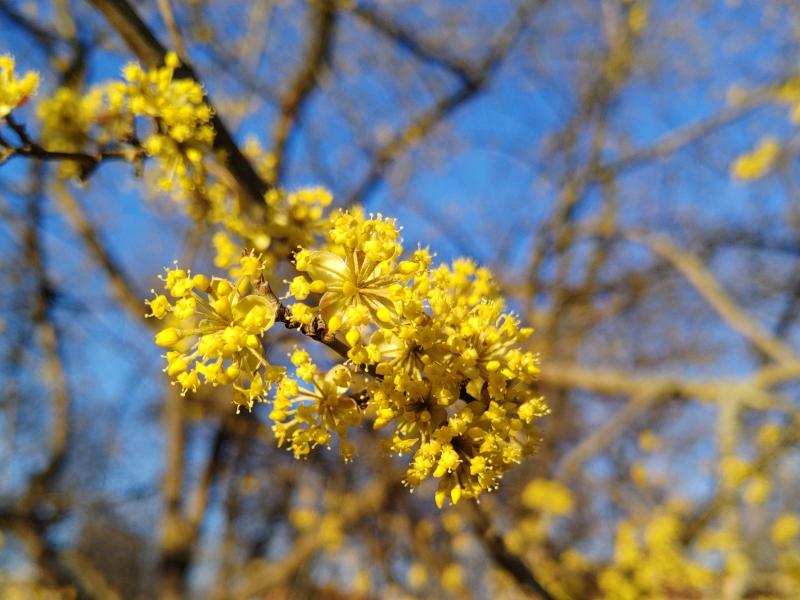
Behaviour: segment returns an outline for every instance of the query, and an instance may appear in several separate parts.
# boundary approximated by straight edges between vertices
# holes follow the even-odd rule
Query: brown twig
[[[304,106],[317,85],[325,65],[329,58],[335,35],[336,11],[335,2],[328,0],[313,0],[309,2],[310,42],[301,66],[285,93],[281,96],[279,112],[273,134],[272,149],[275,161],[275,183],[281,182],[284,176],[286,147],[291,138]]]
[[[404,152],[429,134],[458,108],[474,97],[489,84],[490,80],[517,39],[527,25],[532,13],[544,0],[525,0],[495,41],[491,44],[490,49],[477,68],[467,70],[469,76],[462,79],[460,86],[453,92],[435,100],[432,106],[411,120],[409,124],[393,136],[375,152],[365,175],[345,200],[345,205],[351,205],[357,202],[364,202],[365,198],[380,183],[391,164]]]

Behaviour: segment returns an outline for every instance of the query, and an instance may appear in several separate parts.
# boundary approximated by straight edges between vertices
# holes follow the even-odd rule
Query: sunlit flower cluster
[[[37,91],[39,83],[39,75],[35,72],[29,71],[19,78],[15,72],[15,59],[8,55],[0,55],[0,119],[4,118],[14,109],[22,104]]]
[[[231,384],[235,392],[234,403],[251,409],[255,402],[263,399],[271,384],[281,379],[284,369],[268,364],[261,337],[274,324],[278,306],[269,297],[258,293],[255,288],[260,285],[263,266],[260,258],[251,254],[241,257],[236,281],[215,277],[210,279],[202,274],[192,276],[189,271],[176,267],[168,270],[162,278],[167,294],[158,294],[148,302],[151,316],[166,320],[165,327],[158,332],[154,341],[168,350],[164,357],[167,362],[166,372],[178,382],[184,393],[189,390],[195,391],[203,384],[217,385]]]
[[[304,274],[289,281],[289,293],[298,301],[291,306],[292,317],[306,326],[321,316],[329,332],[340,335],[348,344],[350,362],[374,373],[367,386],[365,411],[373,416],[375,428],[391,427],[390,451],[401,455],[412,454],[404,482],[413,489],[431,476],[439,481],[435,500],[441,506],[447,498],[454,502],[495,488],[505,470],[532,452],[538,439],[533,422],[548,411],[543,401],[531,391],[530,384],[538,371],[535,356],[518,348],[532,331],[520,327],[514,316],[505,311],[488,271],[464,260],[430,270],[431,255],[422,248],[405,257],[399,231],[394,222],[379,215],[368,218],[358,211],[333,214],[327,246],[319,250],[302,249],[295,254],[296,269]]]
[[[203,160],[210,150],[214,137],[214,132],[210,123],[212,115],[210,107],[205,103],[203,89],[196,81],[188,78],[175,79],[175,71],[179,66],[179,60],[173,52],[166,55],[164,66],[145,72],[138,64],[132,63],[126,66],[123,72],[126,83],[117,87],[124,94],[133,115],[149,117],[155,125],[143,144],[149,155],[156,157],[160,168],[159,185],[168,192],[178,186],[179,195],[189,195],[204,184]]]
[[[438,481],[435,496],[438,506],[495,489],[505,471],[533,452],[539,437],[534,424],[548,409],[531,385],[538,371],[536,357],[519,346],[532,332],[505,310],[489,272],[464,259],[432,269],[430,252],[421,248],[406,254],[396,222],[355,210],[335,212],[329,217],[325,244],[311,248],[301,247],[293,254],[297,275],[288,281],[284,307],[260,278],[272,265],[250,253],[234,262],[236,244],[224,231],[214,236],[217,266],[227,269],[238,281],[194,276],[178,268],[169,270],[164,280],[174,305],[162,294],[149,302],[153,316],[178,320],[159,333],[155,341],[169,350],[167,371],[186,390],[206,384],[234,383],[240,403],[249,407],[256,401],[270,400],[270,418],[278,443],[302,458],[318,446],[334,447],[349,461],[355,451],[347,432],[368,418],[376,429],[387,430],[386,447],[391,453],[410,457],[404,481],[412,490],[430,478]],[[292,351],[288,370],[269,366],[264,355],[265,334],[276,319],[333,348],[344,362],[322,370],[304,348]],[[275,195],[273,201],[288,203],[288,215],[298,222],[319,223],[331,196],[319,188],[307,188],[291,194]]]
[[[635,600],[640,598],[699,597],[714,583],[713,572],[706,566],[687,557],[681,545],[681,523],[677,515],[667,512],[657,515],[641,530],[629,521],[620,521],[617,526],[613,562],[600,573],[598,583],[604,597]]]
[[[273,232],[273,237],[277,237],[282,242],[280,248],[275,248],[276,252],[287,253],[298,246],[306,246],[314,244],[318,238],[326,232],[328,225],[326,210],[331,204],[333,199],[331,192],[322,186],[309,186],[299,188],[291,192],[286,192],[276,188],[271,189],[265,196],[265,202],[271,211],[272,217],[270,226]]]
[[[100,90],[84,95],[79,90],[69,87],[59,88],[51,97],[42,100],[37,107],[37,114],[41,120],[42,135],[47,141],[48,150],[67,151],[74,151],[81,150],[87,142],[89,130],[93,124],[102,101]],[[71,163],[64,163],[68,167],[76,167]]]
[[[320,372],[305,350],[297,349],[291,354],[291,362],[295,368],[296,379],[286,378],[277,386],[270,418],[275,422],[274,429],[279,446],[287,445],[298,458],[306,455],[318,445],[329,446],[334,433],[339,437],[338,451],[346,459],[350,459],[355,451],[353,445],[347,441],[347,430],[361,422],[362,414],[355,399],[349,392],[353,377],[351,371],[343,365],[336,365],[326,373]]]
[[[97,86],[84,93],[72,87],[63,87],[56,90],[53,95],[42,100],[37,107],[37,115],[41,121],[41,134],[49,151],[80,152],[91,142],[102,144],[126,139],[131,135],[133,128],[133,119],[117,99],[114,106],[110,102],[108,86]],[[59,164],[59,174],[63,177],[71,177],[80,174],[79,163],[67,161]]]

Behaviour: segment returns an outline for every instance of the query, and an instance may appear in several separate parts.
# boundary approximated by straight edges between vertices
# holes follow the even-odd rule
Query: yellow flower
[[[193,79],[175,79],[174,74],[179,64],[177,56],[170,52],[165,58],[165,65],[147,72],[135,63],[128,64],[122,71],[125,82],[117,93],[132,115],[146,117],[159,124],[143,142],[144,150],[156,159],[160,171],[159,186],[166,191],[172,191],[177,185],[177,197],[192,197],[192,192],[206,189],[206,175],[203,165],[204,157],[210,153],[215,133],[211,125],[212,113],[210,107],[205,103],[202,87]],[[209,191],[207,197],[212,200],[218,197]]]
[[[758,179],[767,173],[775,164],[779,157],[781,148],[775,139],[771,137],[765,137],[751,152],[743,154],[736,159],[731,166],[731,174],[736,179],[745,180]]]
[[[266,362],[263,336],[277,318],[278,301],[259,294],[269,262],[253,252],[232,262],[238,248],[225,232],[216,234],[217,263],[225,266],[236,279],[209,278],[175,267],[163,278],[167,292],[149,301],[152,316],[175,319],[157,340],[168,349],[166,371],[187,390],[206,384],[231,384],[237,393],[236,403],[247,405],[269,397],[274,432],[279,445],[287,447],[298,458],[335,441],[346,461],[355,453],[347,431],[368,416],[375,429],[387,428],[386,446],[395,454],[409,457],[403,483],[413,489],[431,478],[439,480],[433,498],[439,507],[496,489],[505,472],[535,451],[539,438],[535,422],[549,410],[534,386],[539,358],[521,347],[532,331],[506,310],[490,272],[465,259],[430,270],[431,254],[423,247],[405,255],[395,221],[354,211],[334,213],[329,220],[327,239],[322,245],[298,248],[293,256],[298,275],[285,282],[293,302],[281,309],[282,321],[314,340],[322,341],[347,356],[347,362],[321,372],[307,351],[299,349],[290,354],[290,375]],[[330,197],[315,189],[288,195],[275,190],[264,198],[271,211],[290,205],[295,222],[319,219]],[[568,490],[544,479],[526,490],[523,503],[558,516],[570,513],[574,502]],[[133,68],[127,77],[136,82],[144,76]],[[278,383],[273,395],[268,396],[272,383]],[[327,331],[316,326],[324,320]]]
[[[39,81],[39,74],[30,70],[20,80],[15,73],[15,59],[8,55],[0,55],[0,119],[6,117],[12,110],[25,103],[28,98],[37,92]]]
[[[778,546],[786,547],[800,534],[800,519],[797,515],[789,513],[784,513],[777,518],[773,524],[771,530],[771,537],[773,542]]]
[[[523,505],[530,509],[561,516],[571,513],[574,508],[574,499],[570,490],[558,482],[544,479],[536,478],[529,482],[523,490],[521,498]]]
[[[375,322],[384,322],[391,319],[395,312],[391,291],[395,283],[385,264],[372,262],[362,252],[354,252],[342,257],[330,252],[318,251],[311,254],[307,261],[305,270],[313,281],[323,281],[326,290],[319,304],[320,315],[328,322],[335,314],[346,315],[349,308],[365,306]]]

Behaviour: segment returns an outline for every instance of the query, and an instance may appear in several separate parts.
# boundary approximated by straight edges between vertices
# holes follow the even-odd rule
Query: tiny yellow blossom
[[[784,513],[777,518],[773,524],[771,530],[771,537],[773,542],[778,546],[786,546],[796,539],[800,531],[800,519],[797,515],[789,513]]]
[[[758,179],[767,173],[775,164],[779,157],[781,148],[777,141],[771,137],[764,137],[759,143],[751,152],[740,155],[731,165],[731,174],[735,179],[744,180]]]
[[[39,74],[30,70],[22,78],[18,78],[15,72],[15,59],[8,55],[0,55],[0,119],[4,118],[14,109],[25,103],[28,98],[37,92],[39,82]]]
[[[571,513],[574,508],[574,499],[571,492],[563,485],[555,481],[537,478],[529,482],[523,490],[521,500],[527,508],[545,513],[562,516]]]

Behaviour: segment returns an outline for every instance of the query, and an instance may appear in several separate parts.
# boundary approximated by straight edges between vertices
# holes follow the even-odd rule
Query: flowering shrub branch
[[[537,357],[520,346],[531,333],[506,308],[489,271],[464,259],[436,266],[427,247],[406,251],[396,222],[381,215],[366,215],[361,209],[327,211],[334,198],[326,189],[313,187],[287,192],[273,188],[265,193],[261,211],[244,210],[237,186],[208,166],[214,155],[213,112],[196,80],[178,77],[179,58],[168,53],[164,65],[148,71],[133,63],[123,68],[123,80],[99,84],[84,94],[64,87],[37,106],[46,145],[37,144],[9,114],[5,119],[23,144],[10,153],[62,160],[61,177],[85,177],[105,159],[121,159],[140,164],[146,156],[153,165],[157,187],[190,216],[214,225],[215,266],[227,272],[213,277],[174,265],[161,278],[165,289],[148,300],[149,316],[164,321],[154,341],[165,350],[166,372],[185,393],[206,386],[231,388],[237,410],[266,402],[276,441],[302,459],[318,446],[337,446],[344,460],[352,460],[356,448],[348,439],[349,430],[366,422],[385,432],[385,451],[408,458],[404,482],[412,490],[431,477],[439,482],[434,498],[439,507],[497,488],[504,472],[534,452],[538,441],[536,421],[549,410],[531,386],[538,372]],[[324,370],[309,349],[297,346],[283,365],[271,356],[270,330],[279,322],[334,350],[338,362]],[[30,74],[16,82],[12,63],[7,104],[15,109],[36,89]],[[273,164],[254,147],[249,153],[266,177]],[[285,285],[280,298],[272,290]]]

